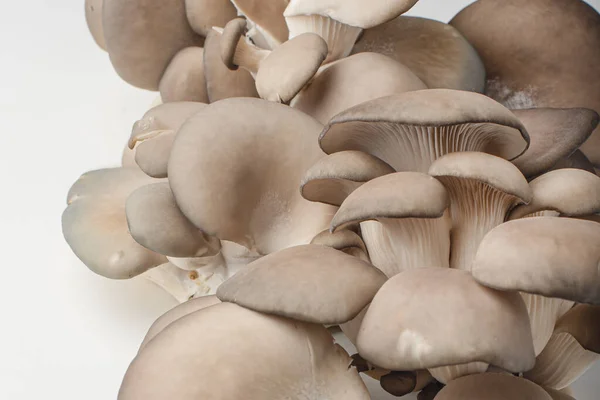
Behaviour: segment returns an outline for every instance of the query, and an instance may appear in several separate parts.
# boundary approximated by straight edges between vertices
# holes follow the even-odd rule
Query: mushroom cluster
[[[450,24],[403,15],[417,0],[360,2],[356,0],[86,0],[86,21],[97,44],[107,51],[117,73],[131,85],[160,92],[161,102],[136,121],[123,151],[122,166],[84,173],[71,188],[62,220],[64,236],[74,253],[94,272],[115,280],[146,276],[182,303],[159,318],[149,330],[123,380],[118,399],[220,399],[364,400],[372,398],[363,381],[376,379],[383,390],[396,397],[418,392],[418,400],[494,399],[573,400],[570,385],[600,358],[600,135],[600,89],[588,79],[600,61],[600,15],[580,0],[479,0],[459,13]],[[543,42],[553,36],[554,50],[548,53]]]

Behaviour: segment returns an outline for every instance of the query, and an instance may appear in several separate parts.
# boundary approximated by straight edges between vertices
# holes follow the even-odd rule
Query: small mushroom
[[[198,228],[209,235],[240,244],[261,256],[292,246],[309,243],[314,236],[326,228],[334,211],[333,207],[308,201],[301,197],[298,186],[305,171],[324,156],[316,143],[321,124],[302,113],[287,106],[258,99],[238,98],[223,100],[208,106],[187,121],[179,131],[173,145],[168,165],[169,182],[177,203],[185,216]]]
[[[102,21],[103,6],[104,0],[85,0],[85,16],[88,28],[94,40],[98,46],[104,50],[106,50],[106,45],[103,28]]]
[[[135,161],[142,171],[155,178],[163,178],[167,176],[167,167],[171,149],[176,133],[186,120],[205,108],[206,104],[195,102],[176,102],[162,104],[151,109],[138,121],[134,124],[128,145],[134,152]]]
[[[342,2],[338,0],[291,0],[284,13],[285,20],[289,29],[289,37],[293,38],[305,32],[313,32],[322,37],[327,43],[329,53],[325,62],[330,62],[346,57],[351,51],[353,46],[363,29],[371,28],[388,21],[408,11],[418,0],[402,0],[391,2],[384,0],[373,0],[366,8],[361,0],[346,0]]]
[[[504,159],[484,153],[476,152],[458,152],[443,156],[434,162],[429,169],[429,174],[435,177],[445,186],[450,198],[450,214],[452,218],[452,223],[450,267],[469,270],[480,242],[489,231],[505,221],[510,210],[519,204],[531,202],[532,196],[532,191],[526,179],[514,165]]]
[[[268,49],[273,49],[288,40],[289,32],[283,14],[286,7],[288,6],[289,0],[231,0],[240,15],[244,16],[250,29],[249,36],[253,42],[262,47]]]
[[[529,138],[524,127],[512,113],[498,103],[480,94],[446,89],[429,89],[408,92],[368,101],[344,111],[332,118],[320,136],[320,146],[327,154],[347,150],[358,150],[372,155],[387,163],[397,171],[412,171],[427,172],[432,162],[448,153],[463,151],[480,151],[508,159],[514,159],[526,150]]]
[[[549,210],[554,211],[562,215],[574,217],[600,213],[600,177],[592,173],[578,169],[560,169],[543,174],[529,183],[533,193],[533,199],[529,204],[517,206],[510,214],[509,220],[536,215]]]
[[[137,87],[149,90],[158,90],[162,75],[172,59],[180,50],[192,46],[202,46],[204,41],[203,37],[196,34],[190,27],[186,17],[184,0],[103,0],[103,26],[106,45],[113,67],[122,79]]]
[[[165,262],[165,257],[143,247],[132,238],[128,230],[125,208],[126,200],[133,191],[140,187],[156,181],[135,168],[114,168],[92,171],[84,174],[74,183],[69,192],[67,200],[68,205],[62,215],[62,228],[65,239],[75,254],[89,269],[98,274],[113,279],[129,279]]]
[[[527,311],[519,293],[498,291],[479,285],[467,271],[445,268],[420,268],[405,271],[389,279],[376,294],[367,311],[358,334],[357,344],[359,352],[365,359],[380,367],[392,370],[407,371],[427,368],[438,381],[446,383],[463,375],[484,372],[490,364],[516,373],[531,369],[535,362],[535,358]]]
[[[406,66],[386,56],[375,53],[360,53],[323,66],[320,69],[310,82],[295,96],[290,105],[312,116],[324,124],[337,114],[361,103],[378,98],[416,90],[428,89],[426,85]]]
[[[376,52],[392,58],[408,67],[430,88],[444,88],[471,91],[483,93],[485,85],[485,70],[483,64],[476,51],[466,39],[452,26],[435,20],[417,17],[400,16],[392,20],[377,26],[365,30],[354,46],[352,54],[367,52]]]
[[[481,242],[473,264],[472,273],[475,279],[483,285],[502,290],[516,290],[548,297],[555,297],[585,303],[600,304],[600,283],[598,279],[598,261],[600,257],[600,224],[590,221],[568,218],[542,217],[534,217],[510,221],[499,226],[490,231]]]
[[[338,206],[355,190],[366,182],[378,177],[395,172],[389,165],[377,158],[359,151],[343,151],[326,156],[308,170],[302,180],[300,188],[302,196],[308,200]]]
[[[325,58],[327,51],[326,42],[317,34],[305,33],[287,41],[271,51],[262,49],[249,42],[243,35],[246,20],[240,19],[231,21],[226,25],[221,38],[221,53],[223,61],[230,69],[235,69],[239,66],[249,71],[255,78],[257,91],[260,97],[267,100],[276,102],[289,103],[314,75]]]
[[[182,101],[186,101],[208,103],[208,98],[204,70],[204,50],[200,47],[188,47],[178,52],[170,62],[161,79],[159,85],[159,89],[163,103]]]
[[[342,230],[349,224],[361,223],[362,236],[368,250],[372,263],[389,278],[407,269],[427,267],[448,267],[450,244],[450,219],[446,211],[449,205],[449,197],[443,186],[435,179],[425,174],[414,172],[399,172],[373,179],[351,193],[342,204],[331,222],[331,232],[337,232]]]
[[[250,264],[220,286],[216,294],[220,300],[231,302],[256,311],[283,316],[301,321],[323,324],[337,324],[346,322],[352,319],[369,303],[386,279],[381,272],[368,263],[329,247],[313,245],[306,245],[290,248],[268,255]],[[334,278],[336,290],[332,290],[330,282]]]
[[[519,399],[528,400],[552,400],[552,398],[544,389],[532,382],[525,379],[508,374],[498,373],[486,373],[482,374],[472,375],[461,377],[450,382],[436,395],[435,400],[515,400]]]
[[[237,11],[233,4],[228,0],[185,0],[185,7],[187,19],[190,25],[195,32],[200,35],[206,37],[212,29],[213,26],[223,26],[231,20],[237,17]]]
[[[250,73],[243,69],[231,70],[224,65],[221,56],[221,41],[222,33],[212,28],[206,38],[204,49],[204,70],[207,88],[207,93],[210,104],[219,100],[234,97],[259,97],[256,88],[254,79]]]
[[[592,110],[583,108],[562,109],[546,108],[511,110],[524,125],[530,136],[530,146],[525,153],[512,161],[526,177],[534,177],[549,170],[560,160],[570,155],[584,143],[598,125],[599,118],[598,113]]]
[[[356,370],[349,367],[351,360],[347,353],[338,345],[324,327],[255,312],[230,303],[221,303],[197,311],[178,319],[159,333],[142,348],[127,370],[118,395],[119,400],[145,399],[150,400],[168,399],[189,400],[208,398],[219,400],[237,399],[260,400],[323,398],[334,400],[369,400],[369,395]]]
[[[560,390],[574,382],[600,359],[600,307],[581,304],[574,307],[559,320],[554,332],[547,345],[538,357],[534,368],[525,373],[525,377],[543,386]]]

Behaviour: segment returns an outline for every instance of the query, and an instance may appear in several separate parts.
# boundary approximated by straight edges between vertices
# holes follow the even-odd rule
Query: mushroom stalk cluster
[[[94,272],[112,279],[148,278],[181,302],[152,324],[123,380],[118,400],[158,399],[365,400],[382,396],[368,391],[375,379],[380,389],[397,398],[415,392],[420,400],[494,399],[573,400],[568,387],[600,358],[600,280],[600,189],[598,139],[600,91],[590,84],[588,66],[600,64],[600,15],[579,0],[476,1],[447,23],[403,15],[417,0],[363,2],[356,0],[86,0],[86,19],[95,42],[106,51],[118,75],[137,87],[159,91],[161,100],[136,122],[123,150],[122,166],[86,172],[71,186],[62,220],[64,236],[76,256]],[[557,49],[578,49],[578,57],[559,58],[536,40],[553,35]],[[524,9],[504,27],[498,18],[518,6]],[[530,17],[543,11],[547,17],[531,24]],[[523,29],[531,32],[526,38],[514,39]],[[511,54],[532,54],[524,60]]]

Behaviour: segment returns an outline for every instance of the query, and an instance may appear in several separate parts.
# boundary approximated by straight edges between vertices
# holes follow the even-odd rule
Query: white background
[[[95,46],[85,24],[83,0],[2,0],[0,7],[0,237],[2,260],[0,279],[0,399],[13,400],[19,399],[106,400],[115,398],[122,377],[148,327],[157,317],[175,304],[169,296],[145,280],[113,281],[94,275],[72,253],[62,238],[60,219],[69,186],[85,171],[110,166],[117,166],[132,124],[146,111],[156,95],[136,89],[122,82],[113,71],[105,53]],[[433,18],[446,22],[471,0],[421,0],[409,14]],[[585,375],[576,386],[578,400],[592,400],[600,390],[600,367]],[[599,10],[600,0],[590,0],[591,4]]]

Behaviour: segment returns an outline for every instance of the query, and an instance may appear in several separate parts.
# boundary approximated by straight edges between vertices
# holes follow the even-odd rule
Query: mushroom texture
[[[360,223],[362,235],[372,263],[389,277],[408,269],[428,267],[448,267],[450,248],[450,219],[446,211],[449,206],[449,197],[443,186],[435,179],[425,174],[414,172],[399,172],[380,177],[367,182],[348,196],[332,219],[331,226],[332,232],[338,232],[350,225]]]
[[[484,153],[476,152],[458,152],[443,156],[434,162],[429,169],[429,174],[435,177],[445,186],[450,198],[450,214],[452,218],[452,225],[450,267],[469,270],[480,242],[490,230],[504,222],[512,209],[519,204],[530,202],[533,195],[526,179],[514,165],[504,159]]]
[[[186,14],[189,24],[197,34],[206,37],[212,29],[213,26],[223,26],[231,20],[237,17],[237,11],[233,4],[228,0],[185,0],[185,6]]]
[[[367,360],[380,367],[392,370],[407,371],[427,368],[438,381],[445,383],[464,375],[485,372],[490,364],[515,373],[530,370],[536,362],[527,311],[519,293],[498,291],[478,284],[467,271],[445,268],[420,268],[405,271],[389,279],[377,293],[367,311],[358,333],[357,346],[360,354]]]
[[[485,373],[483,374],[471,375],[462,377],[452,381],[437,394],[434,400],[514,400],[518,399],[537,400],[554,400],[543,388],[528,380],[508,374],[498,373]]]
[[[159,85],[159,89],[162,100],[165,103],[180,101],[188,101],[208,103],[208,98],[204,70],[204,49],[200,47],[188,47],[178,52],[170,62],[161,79]]]
[[[305,32],[312,32],[318,34],[327,42],[328,52],[326,63],[346,57],[351,51],[353,46],[363,29],[374,27],[390,20],[409,10],[418,0],[402,0],[391,2],[384,0],[377,0],[370,2],[367,8],[361,0],[346,0],[342,2],[338,0],[291,0],[284,13],[285,18],[289,31],[289,37],[293,38]]]
[[[598,306],[580,304],[574,307],[559,320],[555,330],[549,342],[537,359],[535,367],[531,370],[525,373],[525,377],[541,385],[555,389],[564,389],[582,375],[600,359],[600,310]]]
[[[98,46],[104,50],[106,50],[106,45],[104,36],[104,32],[102,22],[102,18],[103,6],[104,0],[85,0],[85,15],[88,28],[94,40]]]
[[[360,53],[323,66],[308,84],[295,96],[290,105],[312,116],[324,124],[337,114],[361,103],[378,98],[416,90],[428,89],[426,85],[406,66],[386,56],[375,53]]]
[[[185,216],[197,227],[207,234],[242,245],[258,255],[264,255],[292,246],[309,243],[314,236],[326,228],[334,212],[334,207],[307,201],[301,197],[298,186],[306,170],[324,156],[317,144],[317,137],[322,127],[317,121],[290,107],[258,99],[226,99],[208,106],[188,120],[180,129],[173,144],[168,165],[169,182],[177,203]]]
[[[315,34],[307,33],[296,37],[287,41],[272,51],[262,49],[249,42],[243,35],[246,23],[242,18],[231,21],[226,25],[221,38],[221,54],[223,62],[231,69],[236,69],[240,66],[250,72],[255,79],[257,92],[261,98],[274,102],[287,103],[296,95],[315,74],[327,54],[327,45],[321,37]]]
[[[126,199],[137,188],[156,181],[135,168],[115,168],[86,172],[72,185],[67,198],[67,207],[62,216],[62,230],[67,242],[75,254],[89,269],[98,274],[112,279],[124,279],[131,278],[165,262],[165,257],[143,247],[132,238],[128,230],[125,209]]]
[[[529,1],[511,0],[500,2],[493,0],[480,0],[463,9],[450,23],[460,31],[475,48],[481,57],[488,75],[487,94],[511,108],[552,107],[584,107],[600,111],[600,81],[589,78],[596,75],[600,59],[600,16],[591,6],[580,0],[565,1],[559,0],[533,0]],[[593,135],[581,148],[595,165],[600,165],[600,130],[596,129]]]
[[[369,400],[369,395],[356,370],[349,367],[351,360],[347,353],[335,343],[327,330],[321,326],[258,313],[230,303],[221,303],[193,312],[171,323],[144,346],[129,367],[119,392],[118,400],[177,398],[181,400],[194,400],[200,398],[209,398],[217,400],[250,399],[272,400],[284,398],[294,400],[324,398],[335,400]]]
[[[452,26],[438,21],[417,17],[399,16],[393,20],[365,30],[354,46],[352,53],[373,52],[382,54],[392,58],[408,67],[430,88],[444,88],[478,92],[483,93],[485,85],[485,70],[483,64],[476,51],[466,39]]]
[[[320,136],[320,146],[327,154],[347,150],[358,150],[375,156],[388,164],[397,171],[417,171],[427,173],[432,162],[448,153],[464,151],[477,151],[489,153],[509,160],[517,157],[525,151],[528,145],[529,137],[523,125],[510,111],[495,101],[477,93],[445,89],[429,89],[408,92],[365,102],[342,112],[331,119]]]
[[[129,1],[115,0],[103,0],[103,16],[102,23],[107,50],[114,68],[121,78],[136,87],[157,91],[162,75],[172,59],[180,50],[190,46],[202,46],[204,38],[196,34],[189,25],[185,11],[185,0],[133,0]]]

